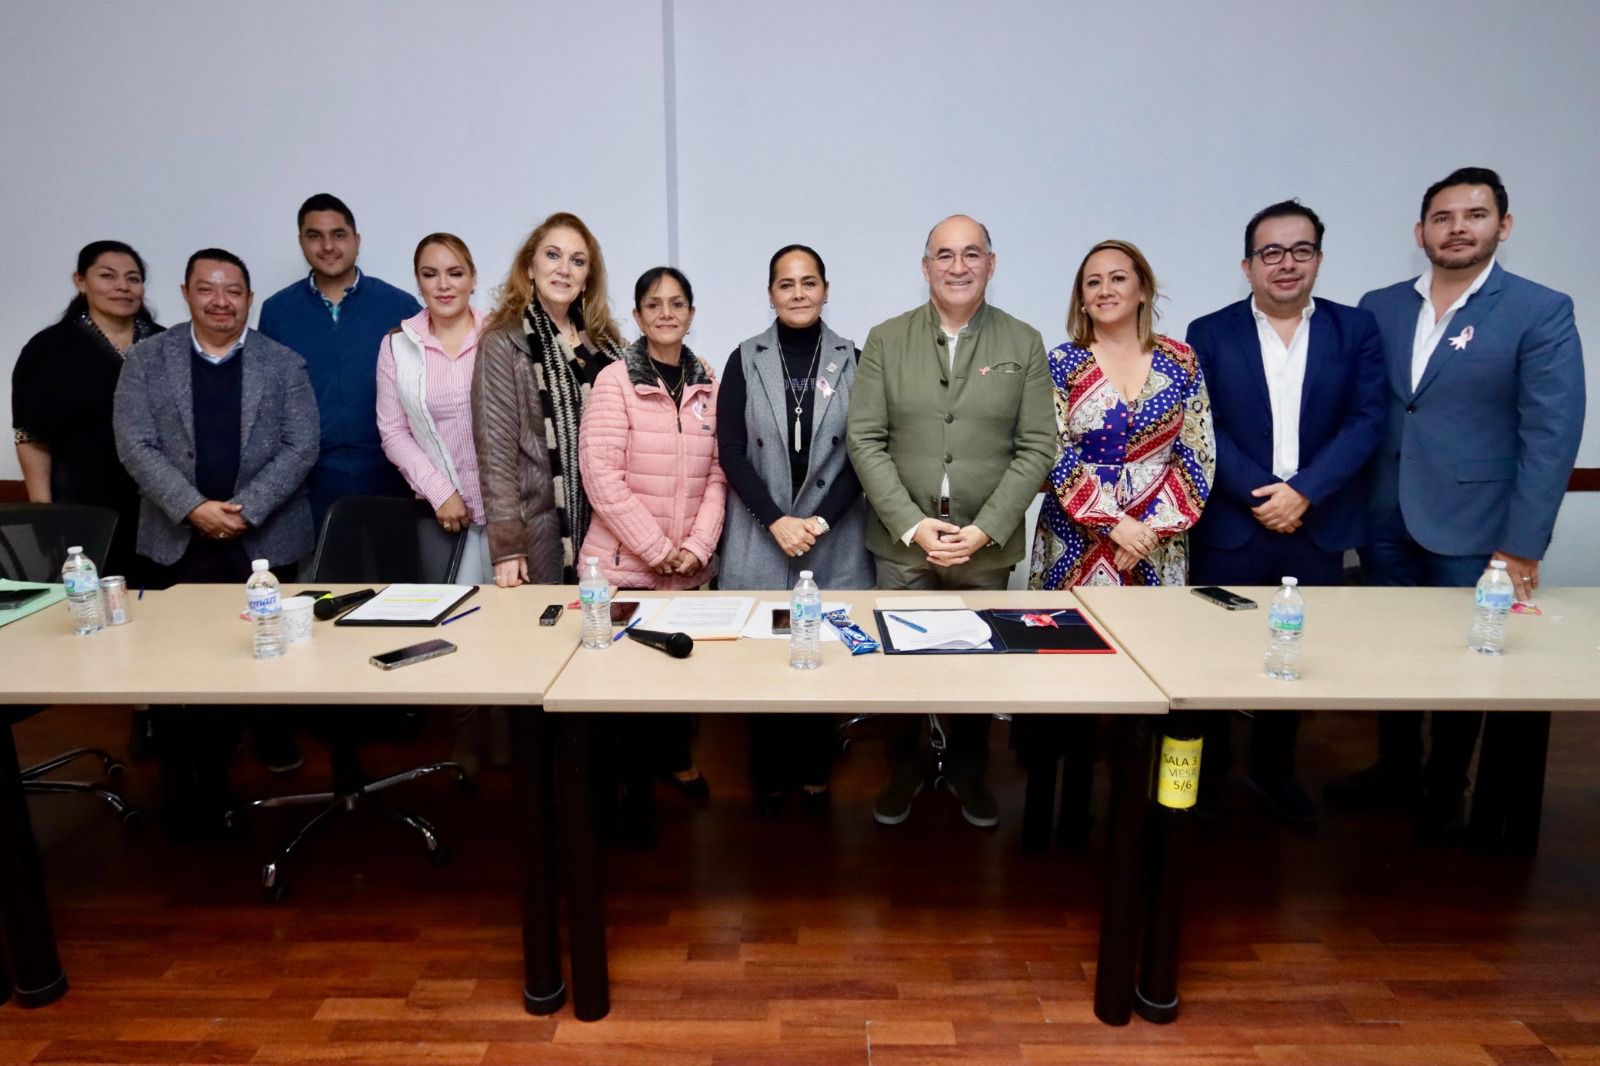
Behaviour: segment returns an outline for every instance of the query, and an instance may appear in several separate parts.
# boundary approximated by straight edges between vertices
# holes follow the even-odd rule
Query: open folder
[[[873,612],[885,654],[1074,654],[1115,653],[1112,647],[1077,609],[1017,609],[892,611],[877,610]]]
[[[477,590],[477,585],[433,584],[409,584],[397,583],[388,585],[374,596],[339,618],[335,624],[341,626],[436,626]]]

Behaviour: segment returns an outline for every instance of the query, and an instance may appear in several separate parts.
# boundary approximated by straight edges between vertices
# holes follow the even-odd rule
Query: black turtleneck
[[[765,483],[746,453],[750,431],[746,422],[747,386],[739,349],[735,349],[727,361],[719,388],[717,418],[720,463],[737,496],[763,525],[770,525],[788,512],[788,507],[797,496],[809,466],[816,377],[822,367],[817,348],[821,337],[821,321],[798,331],[778,322],[777,331],[787,384],[784,395],[779,439],[761,442],[763,447],[784,447],[789,460],[791,479],[789,486],[772,486]],[[816,513],[831,524],[838,522],[863,491],[853,468],[847,462],[840,476],[827,489]],[[797,394],[800,407],[800,450],[796,452],[792,438]]]

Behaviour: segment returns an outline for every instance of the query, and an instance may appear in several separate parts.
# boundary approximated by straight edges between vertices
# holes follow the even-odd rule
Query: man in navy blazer
[[[1344,553],[1367,542],[1364,470],[1380,442],[1384,417],[1384,365],[1377,325],[1370,313],[1311,296],[1322,260],[1323,224],[1313,210],[1291,199],[1264,208],[1247,223],[1242,268],[1253,295],[1192,322],[1186,340],[1196,349],[1210,393],[1217,441],[1217,467],[1211,499],[1191,534],[1191,581],[1201,585],[1274,585],[1290,574],[1304,586],[1341,584]],[[1314,822],[1317,808],[1293,779],[1293,751],[1299,716],[1287,712],[1257,715],[1253,728],[1247,782],[1279,815],[1298,822]],[[1229,715],[1219,713],[1208,722],[1202,782],[1202,805],[1213,809],[1230,761]]]
[[[1362,559],[1369,583],[1387,586],[1473,586],[1491,559],[1505,560],[1519,600],[1531,600],[1581,440],[1585,403],[1582,352],[1570,297],[1505,271],[1495,261],[1496,250],[1513,229],[1507,193],[1494,170],[1462,167],[1426,190],[1414,237],[1431,264],[1420,277],[1368,293],[1360,304],[1376,316],[1387,356],[1390,423],[1374,464],[1371,494],[1374,536]],[[1426,772],[1419,777],[1422,757],[1421,713],[1389,713],[1382,716],[1378,764],[1330,788],[1329,799],[1391,806],[1425,790],[1420,828],[1426,833],[1451,834],[1464,825],[1466,774],[1483,717],[1477,712],[1435,713]]]

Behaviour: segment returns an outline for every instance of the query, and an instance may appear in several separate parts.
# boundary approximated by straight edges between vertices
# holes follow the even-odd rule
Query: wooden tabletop
[[[567,610],[555,627],[540,627],[536,619],[548,603],[569,603],[575,589],[557,586],[483,587],[460,608],[481,607],[480,611],[444,627],[340,627],[331,622],[314,621],[312,641],[291,647],[279,660],[254,660],[250,625],[239,617],[245,601],[243,585],[190,585],[147,594],[131,603],[132,622],[85,637],[73,636],[67,606],[53,607],[0,629],[0,703],[146,703],[537,704],[579,644],[578,612]],[[369,656],[437,637],[456,643],[459,652],[388,671],[370,665]],[[363,586],[336,586],[340,592]],[[290,582],[286,594],[302,586]]]
[[[579,649],[547,695],[544,707],[551,712],[892,713],[987,711],[1002,713],[1166,713],[1168,701],[1126,654],[1021,655],[1017,654],[851,655],[840,643],[823,642],[819,669],[800,672],[789,667],[787,640],[697,641],[691,657],[681,660],[626,639],[604,650]],[[1079,606],[1069,593],[967,591],[959,594],[969,608]],[[824,601],[850,603],[851,617],[876,638],[871,609],[879,596],[908,597],[917,593],[823,590]],[[737,593],[764,599],[787,600],[787,593]]]
[[[1536,595],[1544,615],[1511,615],[1505,656],[1484,656],[1466,648],[1474,591],[1467,588],[1302,588],[1306,603],[1302,677],[1296,681],[1274,680],[1263,673],[1268,604],[1276,588],[1229,587],[1259,603],[1257,610],[1229,612],[1201,599],[1185,588],[1084,588],[1075,591],[1095,619],[1114,635],[1172,701],[1172,709],[1329,709],[1600,710],[1600,588],[1546,588]]]

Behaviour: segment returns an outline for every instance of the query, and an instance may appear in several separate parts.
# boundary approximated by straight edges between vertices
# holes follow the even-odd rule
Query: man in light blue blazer
[[[1505,188],[1495,171],[1476,167],[1457,170],[1426,190],[1414,237],[1431,264],[1420,277],[1368,293],[1359,304],[1377,317],[1388,364],[1389,429],[1374,461],[1371,497],[1374,538],[1362,555],[1368,583],[1389,586],[1473,586],[1491,559],[1505,560],[1519,600],[1531,600],[1580,443],[1586,401],[1582,355],[1570,297],[1505,271],[1494,258],[1513,226]],[[1330,802],[1393,806],[1424,792],[1420,828],[1425,835],[1453,836],[1464,827],[1466,774],[1484,716],[1474,712],[1435,713],[1426,771],[1422,775],[1421,713],[1388,713],[1381,717],[1380,760],[1366,771],[1329,787]],[[1490,731],[1509,725],[1493,715]]]

